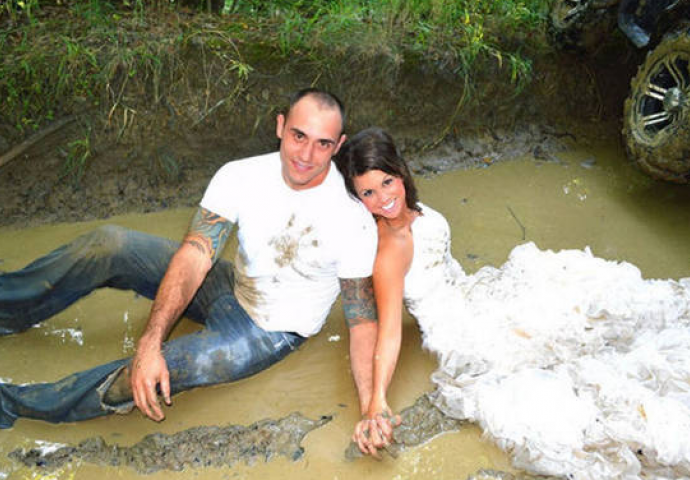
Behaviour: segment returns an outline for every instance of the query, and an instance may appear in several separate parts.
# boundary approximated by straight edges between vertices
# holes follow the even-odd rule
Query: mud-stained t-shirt
[[[283,179],[279,151],[269,154],[227,163],[214,175],[199,205],[237,224],[239,246],[235,259],[235,294],[239,302],[257,324],[267,331],[292,331],[304,336],[314,335],[320,330],[340,290],[339,279],[371,277],[376,252],[377,234],[373,218],[362,204],[347,194],[342,177],[332,165],[323,183],[316,187],[298,191],[289,188]]]

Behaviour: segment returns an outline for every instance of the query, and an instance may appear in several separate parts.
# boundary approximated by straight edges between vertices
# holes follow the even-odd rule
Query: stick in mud
[[[514,219],[521,229],[522,231],[522,240],[526,240],[526,229],[522,223],[520,221],[510,206],[507,206],[507,208],[510,213]]]
[[[45,128],[37,132],[21,143],[12,148],[6,153],[0,156],[0,167],[8,163],[18,157],[27,150],[47,136],[74,121],[77,117],[74,115],[70,115],[53,123]]]

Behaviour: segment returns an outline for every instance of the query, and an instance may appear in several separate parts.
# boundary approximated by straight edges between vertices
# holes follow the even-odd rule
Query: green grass
[[[91,128],[87,127],[79,138],[71,141],[67,144],[67,148],[64,152],[66,159],[63,165],[60,174],[60,178],[67,178],[71,180],[74,185],[78,185],[84,173],[93,154],[91,139]]]
[[[313,71],[336,72],[348,65],[370,65],[393,77],[402,65],[421,64],[427,69],[454,76],[467,87],[460,102],[466,102],[473,90],[475,69],[491,64],[518,92],[530,82],[532,72],[531,55],[544,46],[542,35],[549,0],[272,0],[226,0],[223,16],[198,13],[206,9],[206,0],[191,3],[191,11],[177,2],[132,0],[112,4],[102,0],[64,0],[60,7],[37,0],[8,0],[0,9],[0,115],[12,125],[21,138],[57,116],[91,110],[100,111],[104,126],[115,130],[119,138],[126,134],[137,114],[131,98],[146,98],[153,106],[182,92],[202,91],[194,126],[223,108],[230,109],[255,73],[256,53],[285,64],[307,63]],[[90,147],[80,140],[67,148],[81,166],[89,157]],[[201,68],[202,86],[185,85],[191,68]]]

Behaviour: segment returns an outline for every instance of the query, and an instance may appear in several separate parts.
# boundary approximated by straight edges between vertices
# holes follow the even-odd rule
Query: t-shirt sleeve
[[[200,202],[200,206],[214,213],[219,215],[236,224],[239,214],[239,204],[238,199],[241,198],[241,172],[239,172],[239,164],[235,165],[233,161],[226,164],[218,170],[210,182]]]
[[[372,275],[377,248],[378,235],[375,223],[370,213],[363,210],[361,214],[354,215],[350,224],[350,233],[341,236],[341,253],[338,268],[338,278],[364,278]]]

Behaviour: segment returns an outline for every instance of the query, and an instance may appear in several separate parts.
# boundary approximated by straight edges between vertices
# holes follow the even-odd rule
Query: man
[[[182,244],[116,227],[105,227],[79,238],[18,271],[0,275],[0,335],[20,332],[56,313],[94,289],[103,286],[133,290],[154,300],[150,317],[133,359],[118,360],[49,384],[20,385],[0,384],[0,428],[10,428],[18,416],[37,418],[52,422],[74,421],[132,409],[132,402],[149,418],[160,421],[165,418],[157,397],[159,393],[168,405],[172,394],[191,388],[232,381],[257,373],[283,358],[320,329],[338,293],[342,295],[343,310],[350,330],[351,364],[362,411],[366,411],[371,395],[372,359],[377,330],[371,276],[376,247],[376,230],[370,214],[346,193],[341,176],[330,163],[345,139],[343,106],[333,95],[311,88],[295,94],[285,115],[278,115],[276,133],[281,142],[279,152],[228,163],[212,179]],[[163,343],[173,325],[183,314],[206,325],[201,331]],[[235,224],[240,245],[233,264],[218,258]]]

